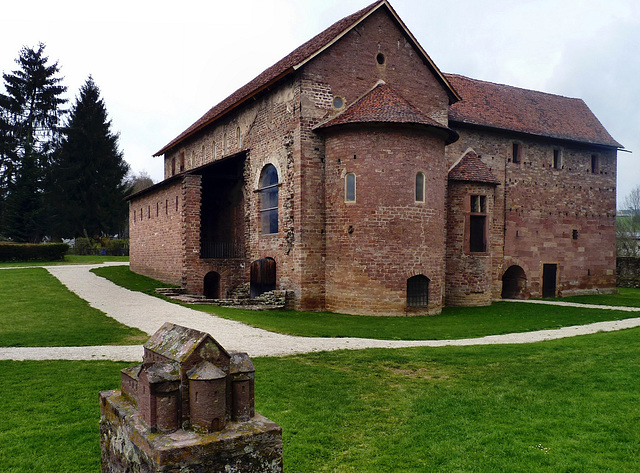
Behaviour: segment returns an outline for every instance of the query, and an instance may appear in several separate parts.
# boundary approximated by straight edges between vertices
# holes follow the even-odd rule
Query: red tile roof
[[[499,184],[500,182],[492,173],[487,166],[476,153],[470,151],[449,171],[448,180],[474,182],[494,184]]]
[[[387,84],[381,80],[374,88],[358,99],[342,112],[325,122],[318,125],[315,129],[324,129],[341,125],[360,123],[395,124],[418,125],[440,130],[447,133],[447,144],[454,142],[458,137],[457,133],[425,115]]]
[[[415,44],[418,50],[430,65],[450,96],[451,103],[460,99],[442,74],[420,46],[390,5],[387,0],[378,0],[370,5],[340,20],[296,49],[286,57],[279,61],[215,106],[177,137],[153,155],[160,156],[184,140],[244,102],[293,72],[341,37],[380,7],[385,6]]]
[[[571,98],[477,80],[454,74],[444,74],[457,92],[461,95],[462,100],[450,106],[449,121],[482,126],[547,137],[613,147],[622,147],[606,130],[587,106],[581,99]]]

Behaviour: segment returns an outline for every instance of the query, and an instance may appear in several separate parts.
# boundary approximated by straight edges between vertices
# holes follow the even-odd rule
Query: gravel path
[[[167,321],[209,333],[227,349],[247,352],[251,356],[278,356],[302,353],[345,349],[459,346],[530,343],[606,331],[613,331],[640,326],[640,317],[622,320],[531,332],[489,336],[471,339],[447,340],[404,341],[351,338],[314,338],[284,335],[256,328],[238,322],[220,318],[168,302],[158,298],[122,288],[90,272],[96,265],[49,266],[45,268],[72,291],[87,301],[94,307],[126,325],[138,328],[151,335]],[[95,347],[70,347],[0,348],[0,360],[51,360],[55,359],[84,360],[102,359],[120,361],[139,361],[142,357],[141,346],[99,346]],[[636,311],[640,312],[640,308],[630,308],[535,301],[539,303],[567,305],[604,309]]]

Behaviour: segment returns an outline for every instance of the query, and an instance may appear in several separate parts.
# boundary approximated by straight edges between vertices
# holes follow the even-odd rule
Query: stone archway
[[[502,293],[501,295],[502,299],[522,299],[525,297],[526,279],[526,275],[523,269],[517,265],[513,265],[508,268],[503,275],[502,280]]]
[[[204,282],[204,294],[207,299],[220,299],[220,273],[212,271],[205,275]]]

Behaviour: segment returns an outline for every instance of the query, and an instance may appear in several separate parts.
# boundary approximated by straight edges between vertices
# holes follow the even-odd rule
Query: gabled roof
[[[171,360],[180,363],[185,361],[200,347],[203,342],[209,341],[213,344],[212,348],[216,348],[227,356],[229,356],[228,352],[213,339],[209,334],[167,322],[157,331],[152,336],[144,345],[144,348]]]
[[[584,102],[580,99],[561,96],[473,79],[455,74],[444,74],[449,81],[462,97],[461,101],[450,106],[449,121],[559,139],[618,148],[623,147],[606,130]]]
[[[373,88],[340,113],[315,127],[314,129],[325,129],[341,125],[370,123],[381,124],[396,124],[419,125],[443,131],[447,134],[447,145],[457,140],[457,133],[436,121],[426,116],[391,87],[383,81],[379,81]]]
[[[379,0],[359,11],[340,20],[299,47],[215,106],[177,137],[153,155],[160,156],[183,141],[230,111],[295,71],[329,47],[380,8],[385,7],[412,42],[427,64],[448,93],[451,104],[460,98],[448,82],[444,75],[436,66],[395,12],[387,0]]]
[[[470,182],[494,184],[499,184],[500,182],[492,173],[486,165],[474,151],[468,151],[457,164],[455,164],[449,172],[448,178],[449,180]]]

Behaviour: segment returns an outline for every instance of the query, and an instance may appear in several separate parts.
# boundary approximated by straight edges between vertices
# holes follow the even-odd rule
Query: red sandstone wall
[[[359,130],[341,130],[326,137],[326,188],[327,210],[326,241],[327,246],[326,267],[326,295],[327,309],[344,313],[390,315],[428,313],[437,313],[441,310],[444,281],[444,238],[445,214],[444,205],[446,166],[443,157],[443,142],[417,130],[368,128]],[[427,310],[406,311],[406,291],[407,279],[419,273],[430,278],[429,293],[429,306]],[[345,177],[346,173],[356,173],[356,202],[345,202]],[[419,171],[425,174],[426,200],[422,202],[415,202],[415,176]]]
[[[492,300],[492,249],[502,242],[501,233],[497,233],[493,224],[495,186],[487,184],[449,181],[447,192],[447,229],[445,305],[453,306],[489,305]],[[470,253],[469,248],[469,195],[486,196],[487,216],[487,253]]]
[[[564,142],[557,142],[531,137],[511,136],[480,129],[459,128],[460,140],[447,148],[448,162],[452,164],[471,146],[502,183],[496,189],[493,232],[504,235],[504,258],[501,249],[494,246],[493,263],[494,298],[501,298],[502,274],[512,265],[520,265],[527,275],[527,289],[532,297],[541,297],[542,269],[544,263],[558,264],[558,295],[615,290],[615,208],[616,152]],[[511,150],[513,141],[523,144],[522,162],[518,164],[511,163]],[[562,169],[553,169],[553,149],[561,149],[563,164]],[[595,175],[591,171],[591,157],[594,153],[599,157],[600,169]],[[573,230],[578,230],[578,240],[573,240]]]
[[[132,271],[172,284],[181,284],[181,270],[183,253],[182,248],[182,184],[180,180],[176,180],[154,191],[132,199],[130,205],[129,225],[130,231],[130,266]]]
[[[342,187],[329,176],[333,150],[325,149],[324,139],[311,129],[325,119],[341,111],[333,108],[333,101],[336,96],[343,98],[345,108],[370,90],[381,78],[427,115],[443,123],[447,124],[448,96],[393,20],[383,12],[377,12],[305,66],[301,74],[301,106],[300,161],[296,163],[296,258],[295,267],[300,277],[301,298],[300,309],[322,309],[326,303],[327,309],[355,313],[404,312],[406,281],[405,272],[415,270],[413,266],[406,267],[393,283],[393,302],[386,302],[369,293],[384,287],[383,292],[388,291],[390,286],[371,281],[366,290],[362,284],[365,280],[360,263],[353,266],[353,274],[324,267],[325,263],[336,257],[327,237],[325,245],[325,218],[327,227],[333,217],[335,192]],[[417,144],[397,143],[393,154],[387,149],[386,140],[359,138],[353,143],[355,154],[373,157],[390,152],[387,173],[392,169],[391,159],[397,159],[399,168],[409,164],[402,162],[405,155],[416,151]],[[422,149],[409,158],[412,166],[417,155],[426,160],[442,160],[442,143],[429,141],[427,150]],[[416,208],[390,210],[398,203],[391,199],[387,217],[409,222],[423,218],[415,214]],[[382,257],[385,243],[371,240],[366,253],[376,260]],[[431,310],[436,311],[441,301],[441,283],[436,280],[443,275],[441,268],[432,286],[434,304]],[[385,63],[380,65],[375,58],[379,52],[385,55]],[[407,168],[398,173],[398,179],[404,179]],[[444,197],[443,190],[438,196],[438,206]],[[407,195],[411,197],[413,190],[407,189]],[[443,263],[435,259],[434,266]],[[443,233],[443,224],[437,230]]]

